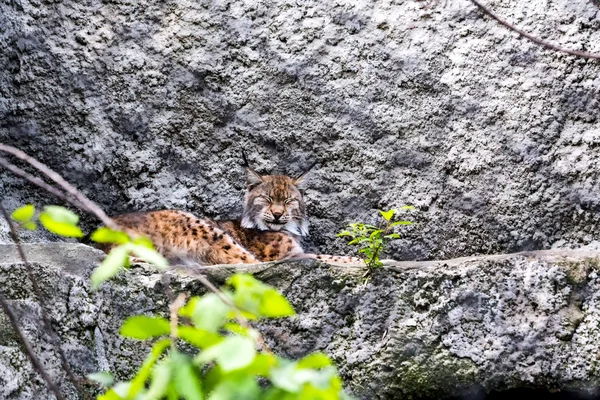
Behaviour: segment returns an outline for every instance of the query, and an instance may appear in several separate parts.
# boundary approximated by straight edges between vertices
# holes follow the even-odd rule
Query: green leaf
[[[24,222],[22,225],[25,229],[33,231],[37,229],[37,227],[36,223],[35,223],[31,221],[27,222]]]
[[[274,368],[271,372],[270,377],[273,385],[277,387],[285,390],[292,393],[296,393],[300,391],[302,386],[305,382],[305,379],[301,380],[300,381],[296,375],[297,369],[297,363],[288,363],[278,368]]]
[[[379,227],[372,225],[365,225],[366,228],[373,229],[380,229]]]
[[[249,366],[242,370],[242,372],[248,375],[255,376],[262,376],[267,377],[271,369],[277,364],[277,360],[275,356],[270,354],[265,354],[259,353],[252,362]]]
[[[173,368],[173,375],[175,387],[180,395],[187,400],[203,400],[204,397],[200,378],[195,369],[194,365],[193,365],[189,356],[176,352],[171,355],[171,360],[175,368]]]
[[[226,321],[231,308],[227,305],[214,293],[210,293],[200,298],[194,296],[180,311],[181,315],[189,317],[196,328],[212,332],[217,332],[223,325]]]
[[[384,236],[385,238],[390,239],[399,239],[402,237],[397,233],[394,233]]]
[[[156,400],[161,399],[164,394],[165,394],[171,377],[173,364],[169,362],[163,362],[157,365],[156,365],[152,372],[152,380],[149,387],[145,397],[143,398],[146,400]]]
[[[271,372],[271,380],[274,386],[285,390],[292,393],[297,393],[307,388],[305,385],[309,384],[314,387],[325,391],[330,388],[333,384],[339,384],[337,373],[334,367],[326,366],[319,370],[312,369],[300,368],[297,363],[287,363],[278,368],[274,368]],[[305,398],[303,395],[299,398]],[[316,398],[308,396],[308,398]],[[338,388],[335,388],[337,393]],[[319,396],[318,398],[324,398]]]
[[[177,390],[173,381],[171,381],[168,386],[166,396],[167,396],[167,400],[178,400],[180,399],[179,394]],[[347,400],[351,400],[353,399],[349,399]]]
[[[343,397],[341,381],[336,375],[335,371],[331,369],[320,371],[318,375],[315,375],[313,379],[304,385],[300,394],[300,399],[338,400],[348,397]]]
[[[205,349],[218,343],[222,340],[221,336],[216,333],[188,326],[178,326],[178,335],[180,338],[198,348]]]
[[[135,244],[141,245],[150,249],[155,249],[153,244],[151,240],[148,238],[144,236],[139,236],[141,237],[137,237],[133,242]]]
[[[254,342],[251,338],[236,336],[230,336],[221,342],[203,351],[195,358],[195,362],[200,363],[206,363],[215,360],[221,369],[225,372],[227,372],[243,368],[251,364],[256,356],[256,351]]]
[[[97,400],[122,400],[128,398],[127,394],[131,384],[128,382],[119,382],[103,395],[98,396]]]
[[[153,265],[161,270],[168,268],[168,263],[166,259],[155,250],[150,248],[143,244],[137,244],[129,243],[128,245],[131,252],[137,257]]]
[[[53,219],[50,215],[46,213],[42,213],[39,218],[43,226],[49,231],[53,233],[57,234],[61,236],[68,237],[80,238],[84,236],[84,235],[80,228],[70,223],[66,223],[57,221]]]
[[[291,394],[280,389],[275,387],[270,387],[264,393],[261,400],[294,400],[299,399],[299,396],[295,394]],[[299,400],[304,400],[303,398]]]
[[[257,400],[260,396],[260,389],[255,379],[247,376],[245,377],[237,377],[224,380],[219,383],[210,394],[208,400]]]
[[[143,340],[170,334],[170,325],[167,319],[159,317],[154,317],[142,315],[139,315],[128,318],[123,325],[120,331],[120,334],[126,337]]]
[[[249,274],[237,273],[228,279],[227,283],[235,287],[235,292],[233,298],[234,304],[241,309],[247,312],[247,318],[254,319],[260,316],[261,299],[264,292],[270,288],[270,286],[264,284]]]
[[[276,289],[267,289],[262,295],[260,303],[259,311],[262,316],[274,318],[292,316],[296,314],[293,308],[286,298],[279,293]]]
[[[373,250],[367,247],[359,250],[359,253],[365,254],[367,257],[372,258],[373,256]]]
[[[392,227],[400,225],[410,225],[413,223],[409,221],[397,221],[390,224],[390,227]]]
[[[376,230],[371,233],[369,237],[370,240],[374,240],[380,237],[381,233],[383,233],[383,230]]]
[[[392,210],[385,211],[379,210],[380,213],[386,221],[390,221],[392,218],[395,212],[395,210],[391,209]]]
[[[113,384],[114,380],[114,379],[113,375],[107,372],[99,372],[95,373],[89,374],[87,376],[88,379],[99,383],[104,386],[109,386]]]
[[[238,273],[227,279],[227,283],[232,286],[237,290],[247,290],[256,291],[257,289],[262,290],[266,285],[249,274],[245,273]]]
[[[268,377],[272,368],[276,366],[278,362],[276,356],[269,354],[264,354],[258,353],[253,361],[247,367],[226,373],[217,365],[211,368],[205,376],[204,384],[205,392],[210,393],[221,382],[227,379],[246,377]]]
[[[35,213],[35,208],[32,204],[28,204],[26,205],[21,207],[15,210],[11,215],[12,219],[22,224],[31,220],[31,219]]]
[[[401,207],[400,206],[399,210],[415,210],[415,207],[414,206],[406,205]]]
[[[325,367],[330,366],[333,364],[330,358],[325,354],[321,352],[317,352],[308,355],[298,361],[298,368],[303,368],[316,369]]]
[[[58,206],[46,206],[43,213],[40,216],[40,221],[45,228],[51,232],[62,236],[80,238],[84,236],[83,232],[76,226],[79,220],[79,216],[66,208]]]
[[[238,323],[232,322],[228,322],[223,325],[223,329],[240,336],[252,336],[252,331],[251,333],[252,328],[248,328],[243,326]]]
[[[171,339],[164,339],[155,343],[152,348],[151,353],[146,358],[135,376],[132,380],[129,388],[124,397],[133,398],[145,387],[146,382],[150,376],[152,369],[156,362],[171,343]]]
[[[92,241],[99,243],[108,243],[123,244],[127,243],[131,240],[129,236],[124,232],[120,231],[116,231],[106,227],[101,227],[96,230],[90,237]]]
[[[129,249],[126,244],[113,248],[99,266],[94,271],[91,277],[92,285],[95,290],[100,284],[116,275],[120,270],[128,261]]]
[[[46,206],[43,213],[48,216],[53,220],[59,223],[66,224],[74,226],[78,224],[79,220],[79,216],[73,212],[64,207],[58,206]]]
[[[348,231],[343,231],[339,233],[335,236],[340,237],[349,236],[353,236],[353,233],[352,233]]]
[[[249,313],[248,317],[281,317],[295,315],[295,312],[289,303],[277,290],[270,286],[265,284],[248,274],[236,274],[227,280],[228,283],[236,288],[233,298],[234,302],[240,309]]]

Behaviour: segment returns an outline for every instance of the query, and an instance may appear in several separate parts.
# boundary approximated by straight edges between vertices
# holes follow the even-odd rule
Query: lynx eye
[[[261,196],[259,197],[270,203],[272,203],[273,202],[271,197],[264,195],[265,196]]]
[[[294,198],[287,198],[286,200],[285,198],[284,204],[289,204],[294,201],[296,201],[296,199]]]

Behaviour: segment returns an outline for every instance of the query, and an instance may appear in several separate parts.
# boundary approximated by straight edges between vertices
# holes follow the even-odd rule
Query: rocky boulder
[[[419,223],[403,233],[404,239],[393,245],[390,258],[428,260],[587,244],[600,234],[600,152],[598,63],[542,49],[483,16],[470,1],[411,1],[167,0],[61,0],[20,0],[0,3],[0,141],[15,145],[51,165],[111,213],[172,207],[212,217],[239,217],[244,181],[240,152],[245,148],[254,167],[261,172],[297,173],[314,161],[319,162],[310,179],[306,194],[313,229],[307,245],[319,253],[348,252],[345,244],[333,237],[348,222],[373,222],[377,209],[412,204],[418,209],[411,218]],[[565,47],[600,52],[600,17],[597,2],[585,0],[490,0],[485,2],[502,16],[531,33]],[[0,191],[8,209],[27,202],[44,205],[50,199],[0,170]]]
[[[505,255],[475,257],[433,262],[402,262],[379,270],[366,282],[361,268],[330,266],[311,261],[246,266],[206,267],[206,275],[218,285],[235,271],[246,271],[281,290],[297,310],[298,317],[261,324],[260,328],[276,352],[295,358],[316,350],[324,351],[334,358],[350,392],[363,399],[436,398],[509,388],[580,389],[591,391],[600,383],[598,360],[600,352],[600,251],[592,249],[529,252]],[[90,289],[89,274],[102,257],[100,252],[84,245],[62,244],[35,245],[26,245],[26,251],[33,263],[38,281],[51,308],[51,319],[62,340],[62,347],[77,375],[107,369],[123,380],[130,377],[142,360],[145,349],[142,343],[120,337],[118,331],[123,321],[133,314],[165,314],[167,305],[164,281],[158,273],[141,264],[105,284],[96,293]],[[41,326],[39,309],[14,246],[3,244],[0,248],[0,286],[19,316],[19,322],[45,366],[71,399],[77,398],[63,376],[57,356]],[[5,317],[0,315],[0,397],[7,399],[36,399],[49,397],[43,383],[32,369]],[[169,273],[171,287],[177,292],[204,293],[203,287],[192,278]]]

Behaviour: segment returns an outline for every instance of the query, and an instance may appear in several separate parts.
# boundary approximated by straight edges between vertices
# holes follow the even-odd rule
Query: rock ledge
[[[324,350],[336,360],[349,390],[363,399],[446,397],[476,390],[495,390],[524,387],[543,387],[551,390],[576,388],[591,391],[599,384],[598,357],[600,353],[600,278],[598,274],[600,250],[580,249],[541,251],[430,262],[403,262],[381,269],[365,284],[360,268],[331,267],[310,261],[237,267],[206,268],[207,274],[217,284],[236,271],[247,271],[284,292],[299,313],[297,317],[265,324],[260,328],[276,350],[291,357],[299,357],[313,350]],[[120,338],[117,331],[126,317],[137,313],[165,313],[167,302],[161,276],[142,265],[135,266],[95,292],[90,290],[89,275],[103,254],[82,244],[55,244],[27,245],[26,250],[34,265],[39,282],[52,308],[51,317],[63,341],[63,346],[77,374],[108,369],[122,379],[129,377],[141,360],[143,343]],[[2,289],[19,315],[21,324],[47,368],[72,399],[77,397],[61,376],[58,360],[41,328],[39,310],[13,245],[0,245],[0,282]],[[0,316],[0,397],[7,399],[35,399],[47,393],[42,383],[32,370],[4,316]],[[204,292],[202,286],[189,277],[172,274],[170,281],[175,291]]]

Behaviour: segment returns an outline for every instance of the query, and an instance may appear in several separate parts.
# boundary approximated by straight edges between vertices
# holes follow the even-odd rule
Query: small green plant
[[[342,381],[331,359],[323,353],[313,353],[297,361],[288,360],[271,352],[261,335],[249,322],[272,318],[290,317],[296,314],[293,307],[276,289],[257,280],[248,274],[235,274],[229,278],[221,291],[212,286],[213,293],[191,297],[187,303],[183,293],[171,305],[170,318],[142,315],[130,317],[123,324],[120,334],[130,339],[154,341],[152,348],[134,377],[128,381],[115,383],[109,371],[92,374],[87,377],[108,388],[97,400],[156,400],[160,399],[211,400],[324,400],[351,399],[342,389]],[[146,237],[131,237],[124,232],[103,227],[89,235],[92,242],[117,244],[91,275],[93,289],[129,266],[129,256],[133,255],[164,271],[169,265]],[[85,236],[78,226],[79,217],[65,207],[47,206],[37,217],[40,223],[51,232],[62,236],[80,238]],[[22,228],[36,230],[36,210],[31,204],[13,211],[12,217]],[[183,351],[177,346],[184,341],[189,351]]]
[[[348,224],[349,229],[341,232],[336,236],[341,237],[350,237],[351,239],[347,245],[355,245],[359,247],[358,253],[364,260],[370,271],[383,266],[380,257],[389,242],[400,237],[398,233],[392,232],[392,228],[402,225],[409,225],[413,223],[404,220],[392,222],[394,216],[398,210],[392,209],[387,211],[379,211],[383,219],[382,223],[378,226],[361,223],[354,223]],[[402,206],[399,210],[414,210],[413,206]]]

